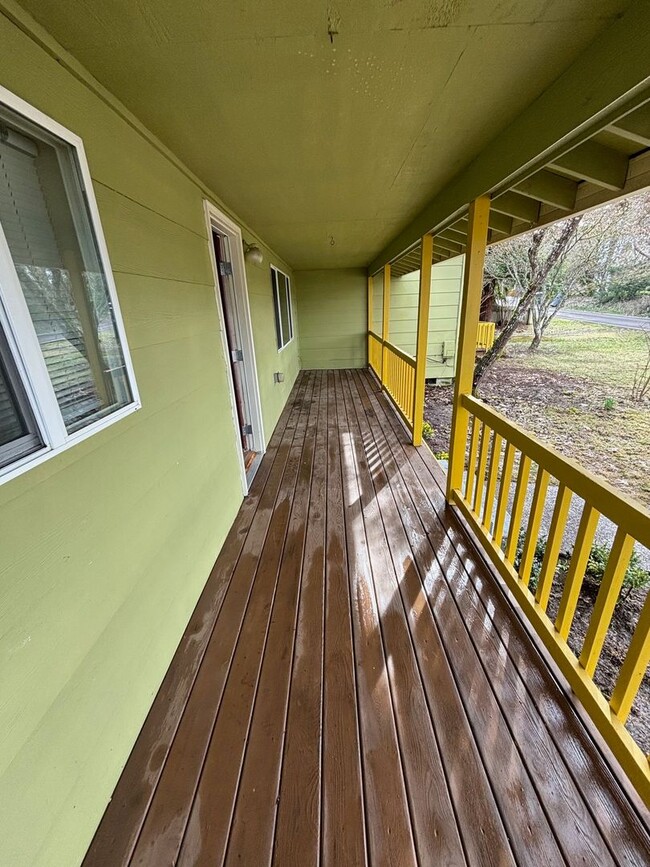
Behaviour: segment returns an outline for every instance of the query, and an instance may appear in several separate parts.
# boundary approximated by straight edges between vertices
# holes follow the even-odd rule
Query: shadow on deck
[[[411,447],[397,417],[367,371],[318,372],[301,374],[257,474],[194,613],[87,856],[85,865],[258,865],[350,867],[361,865],[639,865],[650,863],[648,825],[615,780],[605,759],[530,641],[505,598],[443,500],[438,467],[428,451]]]

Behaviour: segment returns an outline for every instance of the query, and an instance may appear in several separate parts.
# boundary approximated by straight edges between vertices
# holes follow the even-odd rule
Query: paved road
[[[624,328],[641,330],[650,329],[650,318],[645,317],[629,316],[588,311],[570,310],[565,309],[557,314],[558,318],[569,320],[576,320],[595,324],[608,325]]]

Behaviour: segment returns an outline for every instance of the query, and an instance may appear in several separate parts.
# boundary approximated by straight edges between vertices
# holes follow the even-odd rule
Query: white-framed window
[[[131,413],[140,406],[138,394],[87,162],[81,139],[0,86],[0,483]]]
[[[271,276],[273,291],[277,340],[278,350],[284,348],[293,338],[293,323],[290,280],[288,276],[281,271],[275,266],[271,266]]]

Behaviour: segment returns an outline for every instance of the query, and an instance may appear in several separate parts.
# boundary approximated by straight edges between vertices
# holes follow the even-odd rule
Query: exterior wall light
[[[244,259],[250,264],[257,265],[261,265],[264,259],[262,251],[257,245],[248,243],[244,241],[243,243],[244,249]]]

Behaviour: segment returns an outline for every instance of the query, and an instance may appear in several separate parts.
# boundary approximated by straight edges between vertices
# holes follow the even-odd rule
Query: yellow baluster
[[[518,542],[518,537],[522,519],[529,475],[530,475],[531,461],[526,455],[521,454],[520,463],[516,486],[515,493],[507,540],[506,551],[506,558],[510,563],[514,562],[515,555]]]
[[[497,478],[500,462],[503,439],[501,435],[495,433],[492,444],[492,448],[490,458],[490,465],[488,473],[488,482],[484,508],[482,516],[482,523],[489,532],[491,528],[491,520],[494,501],[496,490]]]
[[[650,661],[650,591],[646,597],[632,640],[617,680],[610,705],[617,717],[623,722],[627,719],[637,693]]]
[[[564,640],[568,638],[578,599],[600,514],[588,504],[584,505],[573,551],[555,624],[556,629]]]
[[[545,552],[540,573],[536,594],[536,601],[546,610],[558,560],[571,501],[572,492],[562,483],[558,489]]]
[[[493,536],[495,545],[500,548],[502,543],[505,518],[507,511],[508,502],[516,449],[511,443],[508,443],[506,448],[499,495]]]
[[[620,591],[633,549],[635,540],[619,527],[615,537],[592,614],[580,657],[580,662],[589,675],[593,676]]]

